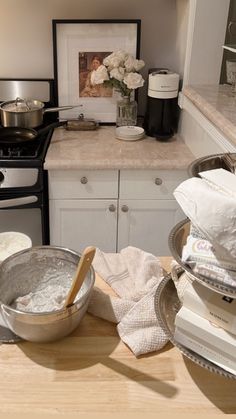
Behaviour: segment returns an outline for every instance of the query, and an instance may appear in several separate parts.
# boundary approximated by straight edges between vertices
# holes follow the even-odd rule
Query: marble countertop
[[[236,144],[236,93],[233,93],[231,85],[198,85],[194,86],[187,86],[183,89],[182,93],[215,125],[233,144]]]
[[[53,135],[52,140],[47,153],[44,165],[45,170],[68,169],[186,169],[195,158],[181,138],[177,135],[168,141],[164,142],[157,141],[155,138],[147,137],[138,141],[123,141],[115,138],[115,126],[101,126],[97,131],[69,131],[62,127],[55,129]]]

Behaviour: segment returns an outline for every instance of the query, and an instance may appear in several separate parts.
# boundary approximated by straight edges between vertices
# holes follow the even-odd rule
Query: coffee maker
[[[167,69],[155,68],[149,69],[148,84],[148,91],[147,104],[143,127],[147,135],[155,138],[159,140],[166,140],[172,137],[177,130],[178,116],[178,102],[179,80],[179,75]]]

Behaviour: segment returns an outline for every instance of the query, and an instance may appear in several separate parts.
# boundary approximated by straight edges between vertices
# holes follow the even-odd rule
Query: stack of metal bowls
[[[176,341],[174,336],[175,326],[175,317],[182,304],[179,298],[173,279],[176,280],[181,277],[182,274],[186,274],[190,281],[195,280],[217,292],[231,297],[236,299],[236,288],[231,286],[227,286],[214,279],[206,278],[198,274],[194,273],[187,263],[182,262],[182,252],[190,231],[191,224],[189,219],[184,219],[175,226],[171,231],[169,237],[169,247],[172,255],[178,265],[172,268],[172,272],[165,277],[158,289],[155,301],[156,312],[159,323],[172,343],[178,348],[183,355],[190,359],[195,363],[205,368],[210,371],[231,379],[236,379],[235,375],[230,373],[196,353]],[[236,174],[236,154],[215,154],[195,160],[188,168],[188,173],[190,177],[199,177],[200,172],[213,169],[222,168]]]
[[[236,299],[236,289],[234,286],[226,285],[214,278],[210,279],[193,272],[189,265],[186,263],[182,262],[182,251],[190,231],[190,223],[189,219],[185,219],[176,225],[171,231],[169,235],[169,246],[172,256],[187,274],[190,280],[196,280],[199,282],[215,291]],[[222,154],[216,154],[202,157],[192,162],[188,168],[188,173],[190,177],[199,177],[199,172],[221,168],[222,168],[235,174],[236,162],[236,153],[224,153]]]

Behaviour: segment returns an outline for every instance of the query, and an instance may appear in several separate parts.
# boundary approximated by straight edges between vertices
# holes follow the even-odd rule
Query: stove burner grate
[[[0,158],[15,159],[35,158],[38,156],[41,146],[41,145],[40,141],[34,141],[34,143],[29,143],[26,145],[10,145],[12,146],[0,144]]]

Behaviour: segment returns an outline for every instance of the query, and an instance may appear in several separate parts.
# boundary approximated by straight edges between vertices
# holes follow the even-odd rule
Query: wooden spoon
[[[82,285],[84,280],[93,260],[96,250],[96,248],[92,246],[85,248],[81,257],[70,289],[66,299],[64,303],[64,308],[71,306]]]

